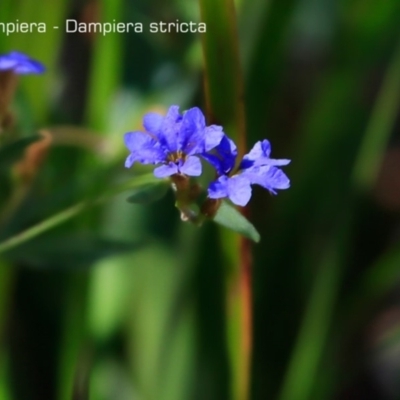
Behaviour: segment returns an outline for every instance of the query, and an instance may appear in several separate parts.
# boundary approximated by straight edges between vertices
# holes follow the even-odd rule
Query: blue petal
[[[132,155],[131,153],[126,159],[125,163],[125,167],[128,168],[129,168],[134,164],[135,160],[135,159]]]
[[[0,70],[11,70],[17,74],[40,74],[45,71],[45,67],[39,62],[29,58],[28,56],[22,53],[16,52],[12,52],[7,54],[0,56]]]
[[[179,140],[179,136],[182,122],[182,116],[179,112],[179,106],[173,105],[168,109],[167,113],[163,119],[158,135],[161,143],[168,151],[172,153],[180,150]]]
[[[206,152],[211,150],[219,145],[225,136],[224,132],[222,127],[217,125],[211,125],[205,128],[205,149],[204,149]]]
[[[216,170],[219,175],[228,175],[235,165],[237,154],[237,149],[235,143],[225,135],[224,135],[219,145],[210,153],[205,153],[201,156],[212,165]]]
[[[249,201],[251,197],[252,192],[250,182],[244,176],[236,175],[230,178],[226,176],[222,176],[216,181],[212,182],[209,186],[208,190],[208,194],[209,198],[217,199],[222,198],[228,197],[234,204],[241,206],[245,206]]]
[[[275,193],[275,189],[288,189],[290,186],[290,180],[282,170],[276,167],[272,166],[263,166],[259,167],[253,167],[247,170],[243,171],[242,175],[248,179],[252,184],[257,184],[269,190],[270,192]]]
[[[125,144],[131,153],[127,160],[125,165],[130,164],[130,166],[136,161],[137,161],[143,164],[156,164],[162,162],[166,159],[165,153],[159,143],[146,133],[140,132],[129,132],[124,135]]]
[[[194,107],[186,111],[182,116],[179,112],[179,106],[174,105],[169,108],[167,113],[164,117],[156,113],[149,113],[144,116],[143,121],[143,125],[146,131],[150,133],[155,139],[160,141],[161,146],[163,146],[167,152],[174,153],[181,151],[186,155],[191,155],[200,154],[213,148],[219,144],[224,135],[221,127],[217,126],[206,127],[205,118],[200,108]]]
[[[160,114],[154,112],[150,112],[150,113],[145,114],[143,118],[143,126],[147,132],[149,132],[155,135],[156,136],[158,136],[161,127],[164,119],[164,116]]]
[[[16,65],[16,61],[8,56],[6,55],[2,55],[4,56],[0,56],[0,70],[9,70],[13,69]]]
[[[204,151],[205,143],[205,118],[203,114],[199,108],[195,107],[186,111],[183,116],[182,123],[179,134],[178,142],[179,149],[183,151],[187,155],[191,155],[198,154]]]
[[[217,199],[224,198],[228,197],[228,192],[227,183],[229,179],[227,176],[221,176],[218,180],[214,181],[209,184],[208,191],[208,197],[212,199]]]
[[[244,158],[251,160],[256,160],[261,157],[270,158],[271,148],[270,142],[266,139],[264,139],[264,140],[256,142],[252,149],[250,151]]]
[[[189,156],[185,161],[181,167],[179,168],[180,172],[181,173],[190,176],[200,176],[202,171],[202,166],[200,161],[197,157],[193,156]]]
[[[216,125],[206,126],[205,118],[202,112],[199,108],[195,107],[186,112],[183,117],[182,125],[180,134],[181,141],[180,143],[181,149],[185,154],[190,155],[200,154],[209,151],[219,145],[224,136],[224,133],[222,127]]]
[[[283,159],[270,159],[271,150],[271,146],[269,141],[265,139],[265,140],[257,142],[253,147],[249,153],[244,156],[239,168],[242,169],[246,169],[255,166],[269,165],[274,166],[281,166],[289,164],[291,160]]]
[[[243,177],[239,175],[235,175],[229,179],[229,183],[228,188],[229,199],[235,204],[241,206],[245,206],[249,202],[252,193],[251,186],[249,181]]]
[[[155,177],[160,178],[164,178],[178,173],[178,167],[175,163],[171,162],[169,162],[169,163],[156,168],[155,168],[153,172]]]

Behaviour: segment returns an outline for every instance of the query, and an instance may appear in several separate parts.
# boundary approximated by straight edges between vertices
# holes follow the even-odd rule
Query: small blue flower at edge
[[[208,191],[208,197],[213,199],[228,198],[235,204],[241,206],[245,206],[251,198],[252,191],[251,184],[257,184],[276,194],[275,189],[286,189],[290,187],[290,181],[283,171],[277,167],[289,164],[291,160],[283,159],[270,159],[271,147],[269,140],[265,140],[257,142],[249,153],[244,156],[239,166],[239,172],[230,177],[229,174],[234,168],[237,155],[237,149],[233,141],[225,135],[221,142],[215,149],[215,154],[203,154],[203,156],[216,170],[219,176],[217,180],[213,181],[209,186]]]
[[[154,169],[154,175],[159,178],[168,177],[175,174],[183,174],[189,176],[200,176],[202,171],[201,161],[197,156],[213,149],[219,144],[224,136],[223,128],[216,125],[206,126],[204,114],[196,107],[187,110],[182,116],[177,105],[172,105],[165,116],[152,112],[145,115],[143,119],[143,125],[145,132],[139,131],[129,132],[124,135],[125,144],[131,153],[126,160],[125,165],[128,169],[136,162],[147,164],[162,165]]]
[[[30,58],[26,55],[20,52],[14,51],[7,54],[0,55],[0,71],[12,71],[17,74],[40,74],[45,72],[45,67],[39,62]]]

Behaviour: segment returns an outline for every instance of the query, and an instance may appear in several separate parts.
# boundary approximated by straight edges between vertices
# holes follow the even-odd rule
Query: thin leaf
[[[237,27],[234,2],[230,0],[200,0],[200,7],[202,19],[207,25],[207,32],[202,35],[202,41],[205,65],[207,113],[212,122],[216,122],[224,125],[225,131],[238,143],[239,153],[243,154],[245,150],[245,131],[244,98],[243,80],[238,47]]]
[[[237,209],[223,201],[217,213],[213,219],[214,222],[225,227],[234,231],[252,240],[257,243],[260,241],[260,236],[258,232],[255,228]]]
[[[108,200],[114,196],[127,190],[149,184],[151,182],[157,179],[152,173],[135,177],[127,182],[124,183],[107,191],[97,198],[80,202],[66,209],[31,227],[22,232],[11,237],[0,243],[0,253],[7,252],[51,229],[67,221],[93,206]]]
[[[334,234],[323,255],[311,291],[302,322],[283,383],[279,400],[311,400],[315,384],[318,380],[318,376],[325,349],[331,335],[330,330],[333,323],[334,312],[338,299],[344,264],[348,249],[350,228],[348,215],[343,221],[339,221],[338,231]]]
[[[109,122],[109,114],[104,112],[104,109],[110,106],[110,101],[115,94],[118,87],[121,76],[121,70],[122,40],[123,36],[117,33],[113,33],[106,35],[98,35],[94,44],[92,66],[89,83],[89,89],[87,109],[87,118],[89,126],[101,132],[105,132]],[[123,2],[120,0],[102,0],[99,2],[101,12],[100,17],[101,22],[107,22],[113,20],[121,20],[123,12]]]
[[[370,310],[366,305],[370,306],[386,295],[397,286],[400,278],[400,250],[397,246],[383,254],[363,274],[352,294],[352,298],[347,302],[353,305],[348,307],[351,311],[350,315],[359,315],[365,310]]]
[[[139,188],[134,191],[127,199],[128,203],[139,204],[148,204],[159,200],[166,195],[169,187],[165,181],[160,182],[156,182],[153,184],[146,185]]]
[[[367,190],[371,188],[375,182],[384,154],[391,133],[392,133],[397,116],[400,103],[400,76],[399,72],[400,66],[400,43],[395,50],[394,58],[390,63],[379,94],[372,112],[358,156],[353,173],[353,184],[359,188]]]
[[[12,21],[19,20],[30,24],[39,22],[45,24],[49,33],[44,34],[33,29],[29,34],[21,32],[16,32],[6,37],[6,48],[18,50],[28,54],[43,63],[47,68],[46,73],[40,76],[32,76],[21,78],[21,92],[23,95],[24,118],[19,122],[26,128],[30,127],[34,121],[45,121],[50,109],[49,104],[49,88],[53,86],[56,79],[56,66],[59,61],[60,43],[63,40],[66,15],[70,3],[66,0],[60,0],[55,2],[50,0],[44,0],[39,3],[34,0],[23,0],[13,4],[13,9],[8,10],[9,20],[3,13],[7,7],[1,9],[2,21]],[[57,25],[60,29],[52,29]]]
[[[79,268],[89,266],[101,259],[122,253],[131,251],[141,246],[141,243],[124,242],[106,238],[91,234],[73,234],[67,235],[53,237],[48,235],[44,237],[37,238],[15,250],[9,253],[8,257],[35,267],[46,267],[51,266],[52,269],[57,268]]]

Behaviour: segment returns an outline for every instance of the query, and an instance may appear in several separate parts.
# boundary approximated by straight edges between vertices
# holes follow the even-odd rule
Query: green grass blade
[[[109,110],[111,106],[113,98],[119,83],[121,72],[121,67],[120,62],[122,58],[122,41],[123,35],[119,33],[112,33],[105,35],[98,35],[95,42],[90,79],[90,84],[87,114],[87,120],[91,128],[104,132],[107,128],[108,122],[108,116],[107,109]],[[102,15],[101,22],[122,21],[122,0],[102,0],[100,3]]]
[[[343,267],[343,259],[345,255],[349,227],[347,222],[342,225],[340,232],[333,239],[322,261],[314,283],[299,334],[283,384],[280,400],[311,400],[316,383],[320,365],[332,322],[334,308],[337,298]]]
[[[393,58],[389,66],[372,112],[353,173],[353,182],[355,186],[361,189],[367,190],[371,188],[375,182],[390,135],[392,132],[397,117],[400,104],[400,43],[395,50]]]
[[[207,32],[202,34],[205,74],[205,86],[208,115],[212,122],[223,124],[226,132],[238,145],[240,153],[245,151],[245,121],[243,100],[244,96],[242,73],[240,64],[235,11],[233,0],[200,0],[201,17],[207,26]]]
[[[0,254],[9,251],[45,232],[61,224],[78,215],[92,206],[103,202],[120,193],[129,189],[147,185],[153,182],[159,183],[159,180],[152,175],[154,174],[148,174],[134,178],[127,183],[125,183],[92,200],[83,201],[72,206],[33,226],[18,234],[7,239],[0,244]]]
[[[22,87],[26,96],[36,121],[43,123],[48,115],[49,108],[48,104],[50,89],[55,79],[55,67],[58,60],[60,44],[64,29],[65,15],[67,10],[68,2],[65,0],[54,1],[50,0],[44,0],[39,3],[34,0],[23,0],[18,3],[18,7],[13,8],[8,15],[11,21],[19,20],[20,22],[35,23],[41,22],[46,24],[46,33],[42,33],[35,31],[31,33],[16,33],[8,36],[6,43],[6,50],[19,50],[42,62],[47,67],[47,71],[43,76],[37,77],[25,77],[22,81]],[[60,29],[53,29],[56,25]]]

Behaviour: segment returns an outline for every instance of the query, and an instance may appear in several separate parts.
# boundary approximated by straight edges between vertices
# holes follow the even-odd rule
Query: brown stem
[[[9,111],[9,107],[13,99],[16,89],[18,81],[18,75],[14,73],[15,72],[11,71],[0,71],[0,134],[3,129],[5,122],[9,119],[8,117]]]
[[[241,309],[242,343],[241,345],[242,349],[242,359],[244,363],[243,370],[247,372],[244,385],[247,389],[244,398],[249,398],[250,377],[252,352],[253,321],[252,308],[252,261],[251,242],[246,238],[241,238],[240,249],[240,262],[239,283],[240,287]]]

